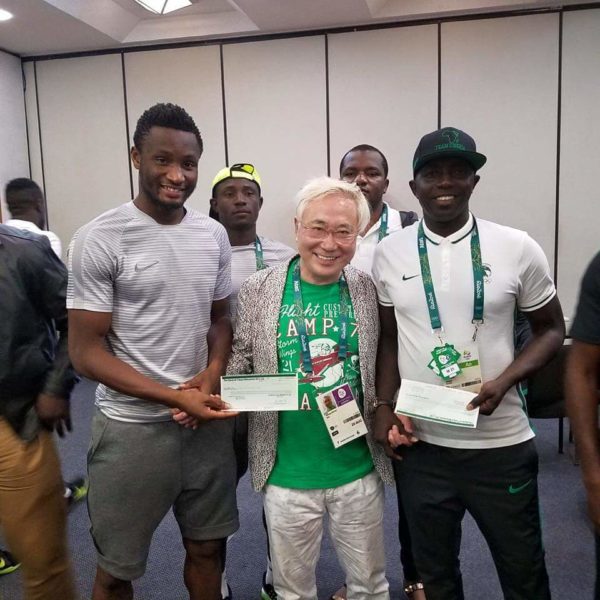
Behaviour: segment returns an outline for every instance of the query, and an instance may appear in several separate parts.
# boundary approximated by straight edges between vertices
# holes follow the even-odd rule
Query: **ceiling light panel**
[[[148,10],[157,14],[166,14],[191,5],[192,4],[191,0],[136,0],[136,2]]]

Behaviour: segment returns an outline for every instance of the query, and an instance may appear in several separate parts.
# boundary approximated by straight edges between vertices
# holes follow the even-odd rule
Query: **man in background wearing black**
[[[66,540],[66,506],[59,462],[51,434],[54,429],[61,436],[71,428],[68,400],[76,378],[69,361],[67,350],[67,315],[65,303],[67,272],[46,238],[0,224],[0,294],[3,317],[0,323],[0,516],[3,530],[10,549],[22,563],[26,600],[41,600],[50,598],[73,599],[74,594]]]

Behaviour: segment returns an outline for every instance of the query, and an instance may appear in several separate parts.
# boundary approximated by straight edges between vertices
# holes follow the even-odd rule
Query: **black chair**
[[[571,348],[571,345],[563,345],[552,360],[529,379],[527,390],[527,411],[530,418],[543,419],[558,418],[558,452],[562,454],[564,450],[564,420],[566,413],[564,391],[564,381],[566,360]]]

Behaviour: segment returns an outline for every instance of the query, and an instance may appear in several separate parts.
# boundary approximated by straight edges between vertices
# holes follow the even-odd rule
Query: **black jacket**
[[[68,399],[77,378],[68,358],[67,339],[67,318],[66,301],[67,273],[66,268],[52,250],[47,238],[0,224],[0,416],[4,417],[18,434],[23,426],[26,414],[32,408],[39,393],[44,392]]]

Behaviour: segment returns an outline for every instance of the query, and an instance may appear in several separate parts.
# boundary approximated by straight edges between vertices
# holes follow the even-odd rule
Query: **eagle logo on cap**
[[[446,138],[448,142],[448,144],[458,144],[459,142],[459,132],[453,129],[445,129],[441,134],[441,136]]]

